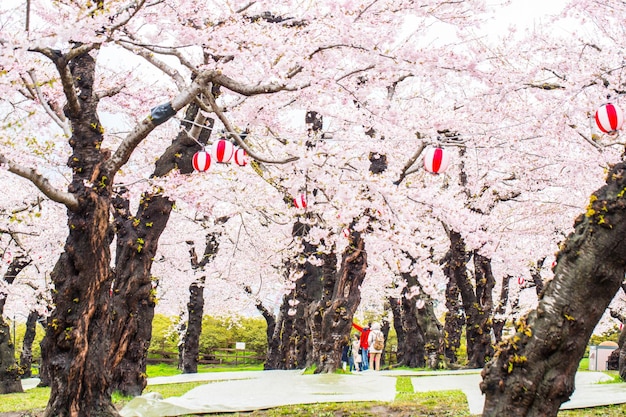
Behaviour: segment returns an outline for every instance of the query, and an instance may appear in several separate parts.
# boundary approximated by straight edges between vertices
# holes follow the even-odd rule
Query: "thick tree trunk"
[[[143,294],[144,287],[125,279],[133,273],[135,265],[116,274],[111,269],[110,245],[114,233],[109,223],[112,198],[112,182],[116,172],[106,172],[104,163],[110,156],[110,151],[101,148],[103,137],[97,114],[98,96],[92,92],[96,61],[88,53],[73,58],[69,63],[60,54],[54,61],[62,74],[69,66],[74,84],[64,82],[66,88],[76,88],[78,103],[73,103],[65,108],[73,133],[70,142],[73,152],[67,163],[73,171],[73,179],[67,190],[78,199],[78,207],[68,210],[69,232],[64,249],[51,274],[54,290],[52,294],[54,309],[51,313],[41,353],[47,358],[51,390],[50,398],[44,416],[48,417],[117,416],[117,412],[111,401],[112,372],[125,354],[130,340],[127,333],[136,328],[135,309],[122,308],[122,304],[130,306],[137,303]],[[128,242],[128,251],[137,253],[139,257],[153,258],[157,243],[146,243],[135,239]],[[108,293],[113,285],[123,295],[129,295],[126,303],[116,303]],[[141,223],[140,228],[150,233],[148,225]],[[138,231],[137,238],[144,238]],[[118,257],[125,257],[121,252]]]
[[[156,283],[153,279],[150,272],[157,249],[157,242],[167,223],[173,205],[172,201],[162,196],[144,194],[136,215],[131,215],[128,200],[118,197],[112,199],[115,210],[115,228],[117,236],[116,265],[114,278],[111,283],[108,294],[112,301],[112,317],[119,318],[111,323],[114,330],[111,334],[114,342],[119,340],[124,349],[124,354],[113,357],[113,370],[112,389],[117,390],[126,395],[140,395],[147,383],[146,378],[147,353],[151,338],[152,329],[151,325],[154,314]]]
[[[201,277],[198,282],[194,282],[189,286],[190,298],[187,305],[188,309],[188,320],[185,334],[183,340],[183,348],[181,356],[181,368],[183,373],[197,373],[199,349],[199,342],[202,329],[202,321],[204,305],[204,287],[205,277]]]
[[[32,377],[32,359],[33,361],[32,347],[36,334],[36,326],[40,316],[36,311],[31,311],[28,316],[26,324],[26,329],[23,341],[20,357],[20,366],[22,378],[28,378]]]
[[[323,297],[314,310],[314,317],[321,317],[320,339],[313,337],[314,347],[314,356],[317,360],[315,373],[333,372],[341,367],[341,355],[343,346],[349,343],[349,337],[355,312],[360,303],[361,297],[360,287],[365,278],[367,266],[367,255],[365,249],[365,243],[361,234],[350,227],[350,244],[343,253],[339,273],[333,274],[335,267],[335,256],[329,256],[325,263],[325,279],[333,283],[332,291],[328,294],[324,293]]]
[[[152,323],[156,302],[155,297],[157,282],[150,274],[153,258],[143,256],[141,252],[133,249],[135,240],[143,242],[143,246],[156,249],[157,242],[168,221],[174,202],[159,195],[144,194],[138,211],[134,216],[130,213],[129,202],[118,194],[114,200],[115,209],[114,213],[118,244],[115,270],[117,275],[113,282],[112,295],[122,311],[132,312],[129,319],[127,349],[114,370],[112,388],[120,392],[124,395],[137,396],[141,394],[147,383],[146,375],[147,355],[152,333]],[[192,130],[193,126],[188,120],[194,120],[200,125],[207,123],[212,124],[212,119],[206,119],[199,114],[197,106],[191,105],[187,108],[185,119],[181,124],[183,128],[156,163],[153,176],[163,176],[175,169],[184,174],[192,172],[191,160],[193,155],[201,147],[189,137],[187,132]],[[199,143],[207,143],[211,133],[211,129],[201,129],[198,133]],[[141,290],[127,301],[122,288],[127,288],[133,291],[135,287]]]
[[[556,416],[561,404],[569,399],[574,389],[575,374],[592,332],[622,283],[626,270],[626,199],[623,194],[626,187],[626,164],[618,163],[609,171],[606,184],[591,196],[587,212],[576,220],[574,232],[569,235],[557,255],[557,264],[554,269],[555,276],[545,287],[536,309],[517,321],[517,334],[501,344],[494,357],[483,370],[483,381],[480,386],[486,396],[483,416]]]

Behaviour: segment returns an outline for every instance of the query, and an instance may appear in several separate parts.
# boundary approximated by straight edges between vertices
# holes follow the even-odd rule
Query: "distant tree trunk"
[[[623,381],[626,381],[626,330],[623,329],[620,335],[619,341],[618,346],[619,344],[618,365],[618,370],[620,377]]]
[[[188,319],[185,334],[183,338],[181,361],[180,367],[183,373],[197,373],[199,349],[199,341],[202,328],[202,323],[204,303],[204,290],[205,276],[199,278],[197,282],[193,282],[189,287],[190,297],[189,301],[187,305],[188,309]]]
[[[281,368],[273,368],[269,362],[269,358],[276,358],[279,347],[279,338],[275,336],[277,324],[277,319],[274,315],[259,299],[255,300],[255,305],[257,309],[262,315],[266,322],[266,338],[268,343],[267,358],[264,364],[264,370],[277,369]],[[243,288],[247,294],[252,295],[251,287],[247,286]]]
[[[23,341],[20,357],[20,367],[22,375],[22,378],[28,378],[32,377],[32,359],[33,361],[32,347],[36,334],[36,326],[40,316],[36,311],[31,311],[28,316],[26,324],[26,329]]]
[[[11,333],[9,325],[4,320],[1,314],[0,317],[0,394],[23,392],[20,376],[19,368],[15,360],[14,351],[14,345],[11,337]]]
[[[4,321],[4,308],[6,301],[7,293],[0,293],[0,394],[23,392],[20,376],[21,370],[15,360],[15,346],[11,337],[11,333],[9,325]],[[2,279],[9,285],[13,284],[16,277],[24,268],[30,264],[31,260],[27,255],[17,255],[11,261]]]
[[[185,373],[197,373],[199,354],[199,345],[202,328],[202,321],[204,313],[204,288],[206,278],[203,276],[189,286],[190,296],[188,304],[188,322],[186,326],[181,346],[179,368]],[[199,261],[192,241],[186,241],[189,246],[190,258],[193,269],[203,271],[205,266],[213,260],[217,254],[219,249],[219,239],[221,235],[221,231],[217,230],[207,234],[205,248],[202,258]],[[229,217],[225,216],[215,220],[215,225],[220,225],[228,221]]]
[[[502,340],[502,335],[504,327],[506,323],[506,306],[508,302],[509,296],[509,289],[510,281],[512,277],[509,275],[507,275],[502,278],[502,282],[499,300],[494,312],[493,327],[495,342],[498,343]]]
[[[481,388],[486,397],[483,416],[505,416],[509,417],[526,416],[556,416],[562,403],[569,400],[574,389],[575,375],[592,332],[623,282],[626,271],[626,203],[623,195],[626,188],[626,163],[619,163],[612,167],[607,176],[606,184],[592,195],[586,213],[578,217],[574,224],[574,230],[561,245],[554,270],[555,276],[544,288],[537,308],[518,320],[516,335],[501,343],[494,357],[483,369]]]
[[[393,318],[393,326],[396,333],[397,341],[397,348],[396,352],[397,364],[400,365],[404,360],[404,353],[403,348],[406,338],[403,325],[403,310],[401,305],[403,300],[401,298],[389,297],[388,300],[390,308],[392,312]]]
[[[416,368],[424,367],[426,363],[425,344],[424,334],[418,322],[418,309],[416,305],[421,295],[409,296],[418,284],[416,277],[408,273],[402,273],[401,275],[407,285],[402,290],[401,305],[402,328],[404,335],[402,344],[398,343],[398,351],[401,352],[398,365]]]
[[[440,363],[445,358],[444,351],[445,345],[444,341],[443,328],[435,313],[433,301],[427,294],[422,294],[423,306],[418,309],[418,323],[424,335],[424,345],[427,363],[426,366],[432,369],[439,369]]]
[[[469,279],[459,284],[461,291],[464,308],[466,315],[466,329],[468,360],[467,367],[472,368],[482,368],[493,355],[493,348],[491,336],[491,325],[493,306],[492,293],[495,282],[491,268],[491,260],[474,251],[473,255],[475,276],[475,291]]]
[[[456,364],[458,360],[457,352],[460,346],[462,331],[465,324],[465,315],[461,305],[461,293],[458,285],[457,274],[461,279],[467,275],[466,266],[468,260],[468,256],[463,247],[459,249],[451,237],[451,245],[449,250],[444,259],[444,266],[443,271],[448,280],[446,287],[445,297],[447,310],[445,314],[444,325],[445,347],[444,351],[446,359],[449,364]]]
[[[319,334],[320,338],[313,337],[313,356],[316,361],[316,373],[333,372],[341,367],[341,355],[343,346],[349,342],[349,336],[352,326],[354,314],[360,303],[361,297],[360,287],[365,278],[367,266],[367,255],[365,249],[365,242],[361,233],[354,230],[354,221],[350,228],[350,243],[343,253],[339,271],[333,274],[335,270],[335,263],[334,256],[330,256],[324,261],[325,271],[324,278],[332,284],[324,283],[325,290],[320,300],[311,304],[309,322],[312,329],[318,324],[317,331],[312,335]]]

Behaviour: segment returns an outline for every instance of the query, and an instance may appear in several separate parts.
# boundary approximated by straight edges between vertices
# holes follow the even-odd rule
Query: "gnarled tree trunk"
[[[341,367],[341,357],[342,349],[349,341],[349,336],[352,325],[354,314],[360,303],[361,297],[360,287],[366,275],[367,263],[367,255],[365,249],[365,243],[361,234],[350,227],[350,243],[343,253],[339,271],[334,276],[330,275],[334,270],[334,262],[332,258],[325,262],[327,273],[324,278],[333,284],[330,292],[324,293],[321,300],[316,303],[312,304],[313,322],[321,324],[318,333],[321,339],[314,338],[313,353],[317,365],[315,373],[332,372]],[[326,289],[330,285],[325,285]]]
[[[494,357],[483,370],[481,388],[486,395],[483,416],[541,416],[545,417],[556,416],[562,403],[568,400],[574,390],[575,375],[593,330],[621,285],[626,272],[626,200],[624,193],[626,186],[626,163],[618,163],[608,173],[606,185],[592,194],[587,212],[575,220],[574,230],[561,246],[554,271],[556,276],[545,286],[537,308],[518,320],[516,334],[501,344]]]
[[[182,351],[180,356],[181,360],[180,367],[183,373],[197,373],[199,349],[199,341],[202,328],[202,320],[204,305],[204,287],[205,277],[200,277],[197,281],[192,283],[189,288],[190,296],[187,306],[188,310],[188,319],[185,334],[183,338]]]
[[[36,326],[40,316],[36,311],[31,311],[27,317],[26,328],[20,355],[20,366],[22,378],[28,378],[32,377],[32,359],[33,361],[32,347],[36,334]]]
[[[157,194],[144,194],[136,215],[130,213],[129,202],[118,193],[113,200],[115,208],[114,214],[117,237],[116,277],[113,282],[110,294],[116,302],[116,310],[126,311],[130,313],[128,332],[124,337],[128,339],[126,352],[115,367],[111,387],[124,395],[137,396],[141,394],[147,383],[146,367],[147,363],[147,356],[152,334],[152,322],[156,303],[155,294],[158,283],[150,272],[154,257],[143,256],[140,251],[134,250],[135,241],[141,241],[144,247],[155,247],[168,221],[174,201]],[[163,176],[175,169],[185,174],[193,172],[191,161],[193,154],[201,147],[187,135],[193,128],[191,120],[201,126],[207,122],[212,125],[213,119],[207,119],[199,113],[197,105],[190,105],[186,111],[185,120],[181,124],[183,128],[156,163],[154,176]],[[199,143],[207,143],[211,133],[211,129],[201,129],[197,134]],[[131,291],[132,297],[126,298],[126,290]]]

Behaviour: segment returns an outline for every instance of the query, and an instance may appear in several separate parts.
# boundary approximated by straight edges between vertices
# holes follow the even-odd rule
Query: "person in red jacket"
[[[362,327],[357,324],[354,321],[351,326],[361,333],[360,340],[361,353],[362,357],[361,370],[369,370],[369,336],[371,329],[371,323],[368,323],[368,326]]]

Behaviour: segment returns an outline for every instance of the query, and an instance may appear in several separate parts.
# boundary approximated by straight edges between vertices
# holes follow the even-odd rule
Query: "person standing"
[[[367,327],[362,327],[357,324],[354,321],[351,326],[361,333],[360,340],[360,344],[362,355],[361,371],[362,370],[364,371],[369,369],[369,337],[371,326],[369,322]]]
[[[370,356],[369,361],[375,371],[380,371],[380,362],[385,342],[384,334],[382,333],[380,323],[374,323],[368,337],[368,343]]]
[[[355,333],[353,336],[353,339],[351,343],[351,354],[349,358],[350,360],[350,371],[361,371],[361,367],[362,359],[361,353],[359,352],[360,348],[360,335]]]

